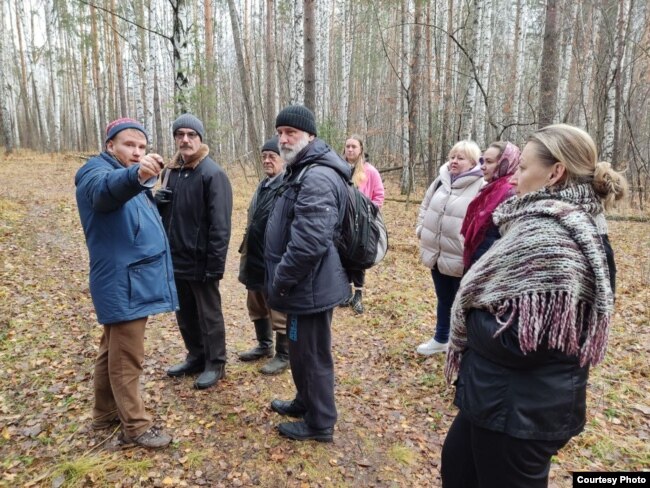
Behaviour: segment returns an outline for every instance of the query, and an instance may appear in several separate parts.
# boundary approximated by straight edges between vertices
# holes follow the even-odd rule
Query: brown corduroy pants
[[[107,422],[118,417],[127,436],[134,438],[145,432],[153,423],[152,418],[145,409],[140,390],[140,377],[143,371],[142,364],[144,357],[144,341],[145,329],[148,317],[135,320],[105,325],[95,365],[94,376],[95,403],[93,411],[93,422]]]

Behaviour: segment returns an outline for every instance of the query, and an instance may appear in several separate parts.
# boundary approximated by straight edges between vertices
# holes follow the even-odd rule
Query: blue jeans
[[[437,297],[437,321],[434,339],[440,343],[447,343],[449,338],[450,326],[451,310],[455,297],[460,285],[461,277],[454,277],[443,274],[438,271],[435,265],[431,272]]]

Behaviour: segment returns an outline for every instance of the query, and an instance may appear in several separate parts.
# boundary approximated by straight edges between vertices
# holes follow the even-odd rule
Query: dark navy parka
[[[345,181],[341,175],[350,176],[350,166],[344,161],[323,141],[317,138],[309,143],[287,167],[284,179],[285,189],[277,199],[268,221],[265,240],[266,284],[270,307],[281,312],[299,315],[312,314],[333,308],[345,300],[349,293],[349,285],[346,273],[341,263],[334,241],[339,234],[345,210],[347,189]],[[303,168],[314,163],[318,163],[306,171],[298,185],[296,180]]]

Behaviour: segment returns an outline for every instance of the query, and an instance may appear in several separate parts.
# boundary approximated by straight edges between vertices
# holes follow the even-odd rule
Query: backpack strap
[[[303,169],[299,172],[298,177],[291,183],[299,186],[301,183],[307,170],[308,170],[317,165],[319,164],[317,163],[311,163],[302,168]]]

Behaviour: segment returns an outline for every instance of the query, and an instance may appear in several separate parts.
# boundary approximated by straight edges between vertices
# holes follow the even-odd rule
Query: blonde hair
[[[448,154],[448,158],[450,158],[452,154],[457,152],[461,152],[470,160],[474,162],[474,167],[478,162],[481,155],[481,151],[477,143],[471,140],[461,140],[454,145],[451,149]]]
[[[582,129],[566,124],[555,124],[543,128],[530,135],[527,141],[534,143],[537,154],[543,164],[550,166],[560,161],[566,168],[564,184],[568,184],[580,182],[591,183],[596,193],[601,199],[605,208],[610,208],[614,202],[623,198],[627,195],[628,185],[626,180],[622,174],[614,170],[608,162],[598,162],[598,158],[596,146],[590,135]]]
[[[352,177],[352,181],[357,188],[366,181],[367,177],[365,168],[364,149],[364,145],[362,140],[360,136],[356,134],[351,134],[347,139],[346,137],[346,142],[351,139],[355,140],[360,144],[361,152],[358,161],[354,165]]]

